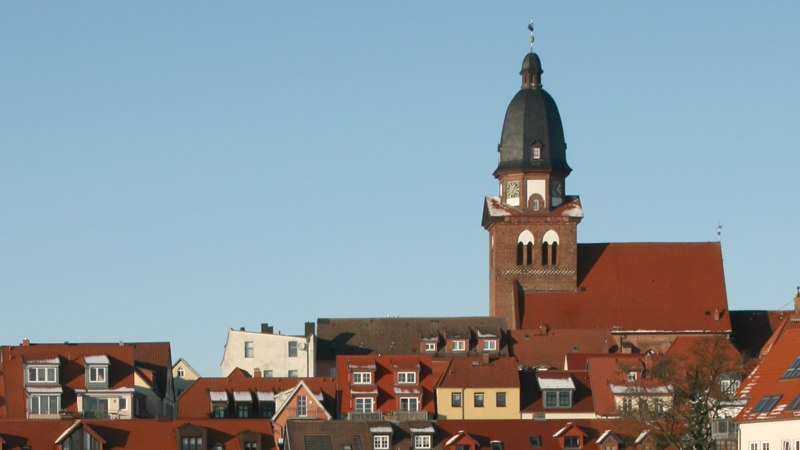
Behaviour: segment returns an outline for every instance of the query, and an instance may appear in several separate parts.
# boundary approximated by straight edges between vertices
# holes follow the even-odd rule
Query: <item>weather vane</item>
[[[717,230],[717,234],[718,242],[721,242],[722,227],[721,222],[718,222]]]
[[[530,45],[530,51],[533,52],[534,36],[533,31],[534,33],[533,21],[533,17],[531,17],[529,22],[528,29],[530,33],[529,41]]]

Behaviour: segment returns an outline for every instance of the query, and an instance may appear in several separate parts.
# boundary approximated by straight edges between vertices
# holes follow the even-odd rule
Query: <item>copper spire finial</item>
[[[533,21],[533,17],[531,17],[529,22],[528,29],[530,33],[529,41],[530,45],[530,51],[533,52],[534,36],[533,31],[534,33]]]

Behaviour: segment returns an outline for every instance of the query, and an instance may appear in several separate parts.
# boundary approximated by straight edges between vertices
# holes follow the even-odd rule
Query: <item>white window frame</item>
[[[539,146],[533,146],[532,149],[532,158],[537,160],[540,159],[541,159],[541,147]]]
[[[453,340],[452,343],[452,351],[455,352],[465,352],[466,350],[466,341],[464,340]]]
[[[254,341],[245,341],[244,344],[244,358],[254,358]]]
[[[103,366],[95,366],[89,368],[90,378],[90,382],[95,383],[103,383],[107,382],[107,367]]]
[[[289,378],[298,378],[299,376],[299,370],[288,370],[288,374],[287,372]]]
[[[638,375],[636,371],[629,371],[627,375],[627,381],[632,382],[637,380],[638,379]]]
[[[298,395],[296,402],[296,411],[298,417],[307,417],[308,413],[308,401],[307,397],[303,395]]]
[[[354,400],[354,408],[355,412],[363,412],[370,413],[374,411],[374,399],[371,397],[356,397]],[[361,404],[359,407],[359,403]]]
[[[363,385],[367,385],[372,384],[372,372],[354,372],[352,378],[352,384]]]
[[[399,401],[400,403],[400,411],[416,412],[419,411],[419,397],[401,397]],[[410,409],[412,404],[413,404],[414,409]],[[403,406],[404,401],[406,404],[404,408],[404,404]]]
[[[749,442],[749,446],[750,450],[758,450],[759,445],[758,442]]]
[[[416,372],[397,372],[397,380],[398,384],[417,384],[416,377]]]
[[[58,367],[50,366],[28,366],[26,369],[26,379],[28,383],[42,384],[47,383],[58,383]],[[31,372],[36,374],[34,378],[31,377]]]
[[[769,441],[762,441],[761,444],[761,450],[769,450]]]
[[[437,346],[436,342],[425,342],[425,352],[436,352],[437,350]]]
[[[426,435],[418,434],[414,436],[414,449],[431,449],[431,435]]]
[[[57,414],[60,409],[61,411],[61,395],[57,394],[29,394],[26,402],[26,406],[28,413],[34,415]],[[55,410],[51,410],[50,405],[50,397],[56,397],[56,405]],[[42,403],[43,399],[46,399],[47,412],[42,412]],[[36,407],[37,411],[33,413],[33,402],[36,401]]]
[[[389,450],[389,435],[385,435],[381,434],[382,435],[374,435],[373,440],[373,449],[378,450]]]
[[[483,341],[483,351],[486,352],[492,352],[497,350],[497,340],[495,339],[487,339]]]
[[[185,375],[185,371],[183,367],[177,369],[177,377],[179,378],[183,378]]]

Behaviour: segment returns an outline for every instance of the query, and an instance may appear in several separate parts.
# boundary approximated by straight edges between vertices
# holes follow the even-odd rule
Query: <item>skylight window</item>
[[[791,365],[781,377],[783,379],[791,379],[800,377],[800,356],[798,356]]]
[[[767,412],[771,411],[773,407],[777,404],[781,397],[779,394],[774,396],[767,396],[761,399],[755,407],[754,406],[753,412]]]
[[[798,394],[789,404],[787,408],[787,410],[800,410],[800,394]]]

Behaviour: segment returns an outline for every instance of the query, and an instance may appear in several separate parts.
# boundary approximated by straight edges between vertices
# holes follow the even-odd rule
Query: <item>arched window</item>
[[[548,230],[544,235],[542,239],[543,240],[542,249],[542,265],[557,265],[557,254],[559,242],[559,235],[553,230]]]
[[[523,230],[518,237],[517,252],[517,265],[531,265],[533,260],[534,235],[528,230]]]

